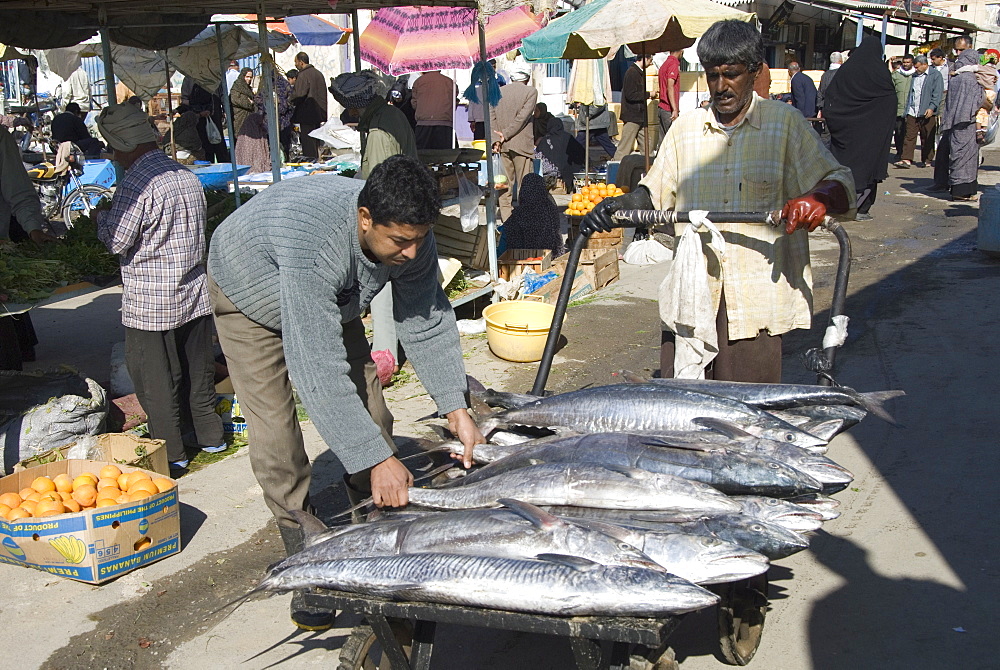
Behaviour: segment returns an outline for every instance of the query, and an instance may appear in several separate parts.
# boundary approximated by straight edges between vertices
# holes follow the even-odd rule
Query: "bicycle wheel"
[[[72,228],[77,218],[83,215],[90,216],[93,208],[102,198],[111,197],[111,191],[105,187],[89,184],[75,189],[67,196],[62,209],[62,217],[68,230]]]

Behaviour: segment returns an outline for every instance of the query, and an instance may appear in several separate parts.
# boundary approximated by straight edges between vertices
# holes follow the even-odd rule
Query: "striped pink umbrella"
[[[371,22],[360,36],[361,57],[383,71],[394,76],[412,72],[442,69],[469,69],[480,59],[477,30],[479,25],[475,8],[449,7],[385,7],[377,11]],[[538,19],[522,5],[489,17],[485,26],[487,58],[492,58],[519,47],[522,39],[538,30],[540,26]]]

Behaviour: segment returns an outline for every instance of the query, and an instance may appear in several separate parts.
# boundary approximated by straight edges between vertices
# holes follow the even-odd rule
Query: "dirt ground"
[[[854,250],[847,314],[851,317],[849,339],[838,355],[836,379],[859,390],[904,389],[908,395],[888,405],[903,427],[893,427],[872,417],[834,441],[829,454],[856,474],[852,486],[838,495],[842,514],[814,537],[811,549],[777,563],[771,570],[770,606],[761,647],[751,665],[768,670],[871,668],[991,668],[992,605],[998,596],[996,509],[996,373],[1000,263],[976,248],[977,203],[955,203],[920,192],[931,183],[931,169],[896,170],[882,186],[872,222],[847,224]],[[183,552],[96,588],[16,566],[0,565],[0,620],[15,640],[0,657],[0,669],[240,669],[336,667],[339,650],[359,619],[341,615],[333,631],[298,634],[288,621],[288,596],[248,602],[227,617],[218,608],[249,590],[281,552],[281,544],[250,470],[246,450],[181,479]],[[623,267],[621,280],[567,313],[565,346],[557,356],[547,388],[558,392],[610,381],[610,372],[624,368],[651,375],[657,367],[659,337],[655,293],[666,267]],[[67,362],[102,382],[107,380],[111,344],[121,339],[115,289],[38,311],[35,321],[41,340],[38,368]],[[437,670],[522,668],[560,670],[574,666],[566,640],[504,631],[440,626],[432,667]],[[798,356],[821,341],[832,289],[837,247],[831,235],[816,233],[812,239],[816,293],[814,328],[787,336],[784,378],[788,382],[811,381]],[[670,640],[684,669],[720,668],[714,609],[686,617]],[[463,337],[468,372],[494,388],[525,392],[531,387],[536,365],[506,363],[490,355],[484,336]],[[314,493],[322,513],[329,518],[347,506],[338,485],[341,469],[308,423],[309,450],[315,459]],[[388,391],[399,436],[427,436],[425,417],[434,409],[416,381]],[[997,182],[1000,153],[989,151],[979,177],[986,186]]]

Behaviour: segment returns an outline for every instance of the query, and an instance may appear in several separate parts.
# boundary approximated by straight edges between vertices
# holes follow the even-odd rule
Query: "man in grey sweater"
[[[471,467],[473,445],[486,441],[467,411],[465,372],[454,313],[438,281],[437,251],[431,229],[440,207],[438,187],[428,170],[414,158],[398,155],[379,163],[366,181],[326,176],[301,178],[273,185],[235,212],[214,233],[209,258],[210,285],[218,331],[236,393],[249,426],[251,463],[290,554],[302,548],[302,531],[288,511],[309,509],[310,466],[296,417],[293,383],[318,431],[346,469],[348,485],[356,491],[370,491],[376,505],[405,506],[413,476],[394,455],[391,415],[386,407],[361,321],[362,311],[385,284],[391,281],[397,332],[423,384],[465,447],[463,462]],[[333,617],[305,609],[300,597],[293,599],[293,619],[301,628],[328,628]]]

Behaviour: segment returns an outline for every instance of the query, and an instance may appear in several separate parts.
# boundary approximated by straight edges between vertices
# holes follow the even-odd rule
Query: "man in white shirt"
[[[226,79],[227,92],[231,92],[231,88],[238,77],[240,69],[238,61],[230,61],[225,77]]]
[[[91,110],[91,85],[89,77],[82,66],[76,69],[66,81],[65,90],[65,101],[67,104],[76,102],[84,113]]]

